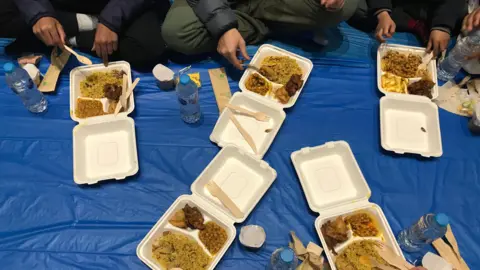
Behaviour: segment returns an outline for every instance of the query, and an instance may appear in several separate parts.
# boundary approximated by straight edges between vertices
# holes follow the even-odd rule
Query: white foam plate
[[[187,202],[191,206],[197,206],[204,216],[206,222],[212,220],[224,227],[228,234],[228,239],[224,246],[216,255],[207,269],[214,269],[226,252],[236,236],[236,230],[233,223],[243,222],[248,216],[263,196],[274,181],[277,175],[276,171],[272,168],[264,161],[260,160],[240,149],[232,146],[225,146],[217,155],[193,183],[191,188],[193,195],[189,196],[180,196],[172,205],[145,237],[141,242],[137,248],[137,256],[148,266],[152,269],[159,270],[164,270],[152,257],[152,253],[151,249],[153,240],[167,230],[175,231],[184,233],[197,240],[199,244],[203,247],[203,245],[198,237],[198,230],[185,230],[177,228],[169,224],[168,221],[176,211],[182,208]],[[244,214],[243,218],[235,218],[226,207],[223,206],[220,201],[211,195],[205,185],[212,180],[228,195]],[[204,250],[209,254],[208,250],[204,247]]]
[[[425,97],[398,94],[396,95],[390,95],[382,97],[380,101],[381,146],[386,150],[400,154],[409,153],[419,154],[425,157],[438,157],[443,154],[438,111],[438,106]]]
[[[128,85],[130,86],[132,82],[130,63],[123,61],[109,63],[109,67],[106,67],[102,64],[91,65],[85,66],[80,66],[71,70],[70,75],[70,114],[72,119],[77,122],[81,122],[88,121],[89,119],[106,117],[104,116],[100,116],[92,117],[85,119],[78,118],[75,114],[76,104],[77,98],[80,97],[80,82],[84,80],[88,76],[94,72],[103,72],[115,70],[123,70],[127,74],[128,78]],[[134,101],[134,94],[130,95],[128,104],[129,104],[128,108],[125,112],[121,112],[117,115],[123,115],[125,116],[133,112],[135,106]]]
[[[138,163],[134,123],[133,119],[126,116],[114,121],[100,121],[86,125],[82,124],[76,126],[73,131],[74,175],[74,181],[78,184],[94,184],[102,180],[113,179],[120,180],[137,173],[139,168]]]
[[[327,221],[336,219],[339,216],[347,216],[352,215],[359,212],[366,213],[370,214],[377,222],[380,233],[383,236],[382,239],[385,244],[393,249],[396,254],[404,258],[403,254],[399,246],[388,222],[383,211],[379,206],[375,204],[369,203],[369,204],[351,209],[342,211],[341,210],[324,215],[322,215],[316,219],[315,224],[315,228],[320,239],[321,243],[324,248],[326,256],[332,270],[337,270],[335,263],[335,256],[333,252],[328,248],[324,237],[321,230],[322,225],[326,223]],[[353,241],[361,241],[363,238],[358,237]],[[367,238],[363,239],[365,240],[369,239]]]
[[[263,99],[270,101],[274,101],[279,104],[283,108],[289,108],[293,106],[296,102],[304,87],[313,68],[313,63],[309,59],[280,48],[269,44],[265,44],[260,47],[252,59],[250,64],[260,68],[262,62],[266,57],[271,56],[287,56],[295,59],[302,70],[304,83],[301,89],[299,89],[295,95],[291,97],[288,103],[284,104],[278,101],[272,96],[262,96],[256,93],[250,91],[245,87],[245,83],[249,75],[256,72],[251,69],[246,69],[241,78],[239,85],[240,88],[243,92],[255,95]],[[281,85],[274,83],[272,83],[275,89],[279,88]]]
[[[236,235],[236,230],[231,221],[210,205],[201,199],[195,196],[191,196],[183,195],[178,198],[159,220],[137,247],[137,255],[146,265],[155,270],[168,270],[160,265],[152,256],[152,243],[156,238],[161,236],[164,231],[171,231],[181,233],[197,241],[207,254],[211,256],[211,255],[207,249],[199,239],[199,230],[183,229],[178,228],[170,224],[168,220],[172,218],[174,213],[182,208],[187,204],[192,207],[196,206],[202,213],[206,222],[213,221],[224,228],[228,235],[227,241],[219,252],[215,255],[207,269],[214,269],[229,247],[234,240]]]
[[[370,197],[371,192],[358,165],[348,144],[342,140],[335,142],[331,142],[312,148],[308,147],[292,153],[291,158],[310,207],[312,211],[319,213],[326,210],[350,204],[353,202],[364,200]]]
[[[423,57],[425,53],[426,48],[421,47],[409,46],[397,44],[383,44],[378,48],[377,53],[377,84],[378,88],[383,94],[387,95],[394,94],[399,94],[387,91],[382,87],[381,76],[386,73],[382,71],[381,64],[381,60],[388,50],[392,50],[397,51],[401,53],[407,54],[412,53]],[[436,64],[436,60],[433,58],[427,66],[427,70],[432,77],[433,82],[435,82],[432,92],[432,99],[436,99],[439,95],[438,85]],[[419,80],[421,78],[409,78],[409,83]]]
[[[315,212],[320,213],[320,217],[315,220],[315,227],[325,251],[329,263],[332,270],[336,270],[335,263],[335,256],[327,247],[324,236],[321,231],[321,226],[329,220],[333,220],[339,216],[344,216],[353,214],[359,212],[367,212],[373,216],[377,221],[382,238],[379,239],[384,241],[388,245],[392,247],[398,255],[403,256],[393,234],[386,218],[382,210],[379,206],[368,201],[371,191],[357,163],[349,145],[344,141],[338,141],[334,142],[328,142],[320,146],[304,148],[291,154],[291,158],[310,207]],[[362,240],[360,237],[351,237],[351,241],[343,243],[335,248],[340,250],[346,247],[352,241]],[[369,240],[378,239],[369,237],[363,240]]]
[[[192,192],[199,197],[217,207],[237,223],[243,222],[263,196],[274,181],[277,175],[275,170],[270,167],[265,161],[260,160],[240,149],[232,146],[228,146],[223,148],[196,180],[192,185]],[[232,200],[245,215],[241,218],[235,218],[231,213],[217,198],[213,197],[205,186],[212,179]]]
[[[235,112],[235,116],[244,129],[248,132],[253,139],[258,152],[256,157],[261,160],[271,145],[279,130],[286,116],[285,112],[276,104],[270,101],[261,100],[257,97],[238,92],[233,95],[230,101],[231,104],[239,106],[254,112],[264,112],[272,118],[267,122],[257,121],[255,118]],[[255,156],[255,154],[253,150],[236,127],[230,120],[230,115],[233,112],[227,107],[220,116],[210,136],[210,140],[222,147],[229,144],[234,145]],[[264,132],[268,129],[272,130],[269,132]]]

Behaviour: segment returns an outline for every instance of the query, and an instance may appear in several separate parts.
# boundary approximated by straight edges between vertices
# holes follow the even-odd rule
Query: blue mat
[[[193,71],[200,72],[203,84],[199,95],[204,118],[201,125],[193,127],[181,122],[175,92],[165,92],[158,90],[150,74],[133,73],[142,79],[136,91],[136,109],[132,116],[135,120],[140,171],[135,177],[120,182],[110,181],[93,186],[78,186],[72,180],[72,130],[76,123],[69,117],[69,70],[77,65],[72,59],[63,73],[56,93],[48,95],[49,109],[44,116],[29,114],[19,100],[5,85],[2,69],[0,77],[0,260],[2,269],[148,269],[135,255],[138,243],[177,197],[183,194],[190,194],[190,185],[220,149],[209,141],[209,136],[218,117],[218,112],[207,70],[220,65],[212,60],[194,64]],[[370,36],[342,25],[339,31],[333,31],[329,46],[318,52],[278,42],[273,43],[311,58],[315,67],[296,105],[287,111],[287,118],[265,159],[278,173],[278,178],[245,222],[237,225],[260,224],[267,232],[267,244],[258,252],[245,251],[236,240],[218,265],[218,269],[264,269],[271,254],[276,248],[287,245],[290,231],[294,230],[304,242],[312,241],[320,243],[313,224],[317,214],[310,211],[290,159],[291,152],[306,146],[316,146],[329,141],[344,140],[349,143],[372,191],[371,201],[382,207],[395,234],[427,212],[444,212],[449,215],[462,252],[471,269],[480,269],[480,217],[477,212],[480,201],[480,140],[470,135],[466,119],[440,110],[444,155],[437,159],[424,159],[413,156],[392,155],[381,149],[379,131],[379,93],[376,86],[375,55],[377,44]],[[391,42],[418,45],[412,35],[397,34]],[[0,65],[10,60],[2,51],[8,40],[0,40]],[[238,82],[230,80],[232,91],[238,91]],[[41,70],[46,71],[49,62],[42,59]],[[249,47],[249,52],[252,56],[258,47]],[[177,70],[182,66],[171,64]]]

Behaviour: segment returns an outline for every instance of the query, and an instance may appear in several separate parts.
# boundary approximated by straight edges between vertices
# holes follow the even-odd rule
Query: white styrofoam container
[[[286,115],[282,108],[275,103],[268,100],[261,100],[258,96],[254,96],[243,93],[237,92],[230,98],[230,103],[244,108],[254,112],[264,112],[272,118],[267,122],[258,121],[253,117],[240,114],[235,112],[235,116],[244,129],[250,134],[254,141],[258,152],[257,157],[261,160],[271,145],[286,117]],[[229,144],[234,145],[255,156],[255,154],[250,146],[243,137],[235,125],[231,122],[230,117],[232,110],[226,108],[221,114],[210,136],[210,140],[222,147]],[[269,133],[264,131],[271,128]]]
[[[438,110],[438,106],[426,97],[397,94],[385,96],[380,99],[380,116],[381,138],[381,145],[385,150],[392,151],[399,154],[410,153],[420,154],[425,157],[438,157],[443,154]]]
[[[269,44],[265,44],[260,47],[252,59],[250,64],[259,68],[260,68],[262,62],[266,57],[271,56],[287,56],[295,59],[302,70],[304,83],[301,89],[299,89],[295,95],[291,97],[288,103],[284,104],[278,101],[272,96],[262,96],[256,93],[250,91],[245,87],[245,83],[250,74],[258,72],[251,69],[246,69],[241,78],[239,85],[240,89],[244,92],[250,94],[255,95],[261,98],[269,101],[273,101],[277,103],[283,108],[289,108],[293,106],[296,102],[304,87],[313,68],[313,63],[309,59],[280,48]],[[276,89],[282,86],[272,82],[273,88]]]
[[[388,50],[398,51],[398,52],[406,54],[412,53],[423,57],[425,53],[426,48],[420,47],[401,45],[397,44],[385,43],[378,47],[377,54],[377,84],[378,88],[383,94],[387,95],[394,94],[399,94],[386,91],[382,86],[381,80],[381,76],[386,73],[381,69],[381,60]],[[433,58],[427,66],[427,70],[432,77],[432,81],[436,83],[432,91],[432,99],[438,98],[439,94],[438,82],[437,77],[436,60]],[[409,82],[417,81],[421,78],[409,78]]]
[[[134,94],[131,95],[129,101],[129,107],[126,112],[122,112],[115,116],[113,114],[81,119],[75,116],[76,101],[80,94],[80,82],[93,72],[99,71],[122,70],[128,75],[128,85],[131,85],[131,72],[130,65],[126,62],[123,61],[110,63],[108,67],[104,67],[103,64],[77,67],[70,72],[70,114],[72,119],[80,124],[73,129],[73,141],[74,181],[78,184],[94,184],[100,181],[112,179],[121,180],[138,172],[138,161],[134,123],[133,119],[127,116],[134,110]]]
[[[381,208],[377,205],[368,201],[371,191],[358,165],[348,144],[344,141],[328,142],[327,143],[316,147],[307,147],[292,153],[291,158],[308,202],[309,206],[311,210],[320,214],[315,223],[315,227],[325,251],[328,260],[332,270],[336,270],[334,255],[327,247],[325,239],[321,231],[322,225],[328,221],[333,220],[339,216],[343,216],[361,212],[367,212],[374,216],[378,222],[379,228],[386,244],[393,248],[396,253],[403,257],[403,255],[387,220]]]
[[[215,256],[207,269],[214,269],[226,252],[236,236],[236,230],[233,223],[240,223],[244,221],[274,181],[277,175],[275,170],[268,165],[265,161],[259,160],[255,157],[238,148],[231,146],[225,146],[218,154],[194,182],[191,187],[193,195],[184,195],[179,197],[158,221],[137,247],[137,256],[147,265],[152,269],[159,270],[165,270],[156,261],[152,256],[151,248],[153,240],[167,230],[179,232],[192,237],[198,240],[198,230],[182,230],[171,225],[167,222],[175,212],[180,209],[187,203],[191,206],[197,206],[204,216],[206,221],[212,220],[224,227],[228,235],[228,240],[222,248]],[[205,185],[212,180],[231,198],[244,214],[243,218],[234,218],[230,211],[221,204],[220,201],[211,195]],[[204,247],[201,241],[197,241],[204,249],[209,254],[208,250]]]
[[[80,123],[89,121],[90,119],[97,118],[101,118],[106,116],[91,117],[86,119],[81,119],[75,116],[76,102],[77,98],[80,97],[80,82],[88,76],[94,72],[102,72],[116,70],[123,70],[127,74],[128,78],[128,87],[132,84],[131,70],[130,63],[123,61],[109,63],[108,67],[106,67],[102,64],[91,65],[85,66],[80,66],[75,68],[71,70],[70,75],[70,112],[71,118],[75,121]],[[133,112],[135,106],[134,99],[134,94],[130,95],[128,111],[121,112],[117,115],[122,116],[122,115],[126,116],[132,112]]]

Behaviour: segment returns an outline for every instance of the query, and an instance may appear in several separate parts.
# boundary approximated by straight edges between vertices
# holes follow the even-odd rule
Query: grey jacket
[[[233,5],[238,1],[232,0],[187,0],[188,4],[192,7],[195,13],[200,20],[200,21],[204,23],[207,29],[213,37],[217,39],[221,37],[224,33],[233,28],[238,28],[238,23],[235,14],[231,7]]]

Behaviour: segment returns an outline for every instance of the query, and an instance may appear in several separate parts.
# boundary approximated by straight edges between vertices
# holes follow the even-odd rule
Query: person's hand
[[[59,21],[52,17],[43,17],[38,20],[33,27],[33,31],[36,36],[40,39],[48,46],[57,46],[63,48],[65,41],[66,36],[62,26]]]
[[[95,37],[94,45],[91,51],[95,51],[97,55],[101,58],[106,62],[108,61],[108,56],[112,54],[113,52],[117,50],[118,46],[118,35],[103,24],[98,24]]]
[[[462,31],[466,31],[467,33],[480,26],[480,8],[477,8],[471,13],[466,16],[463,22],[462,29]]]
[[[395,23],[391,18],[388,12],[384,11],[377,15],[378,20],[378,24],[376,30],[376,39],[380,42],[386,42],[385,37],[390,38],[392,37],[395,32],[396,28],[396,24]]]
[[[466,57],[467,60],[470,60],[475,59],[480,60],[480,52],[479,52],[477,53],[476,53],[472,55]]]
[[[226,32],[225,32],[219,40],[217,48],[218,53],[219,53],[223,56],[239,70],[243,70],[242,64],[237,56],[237,48],[246,60],[251,60],[247,53],[246,48],[246,43],[237,29],[234,28]]]
[[[327,10],[337,10],[343,8],[344,4],[344,0],[321,0],[320,3],[323,7],[324,5]]]
[[[440,30],[433,30],[432,32],[431,30],[429,41],[427,45],[427,53],[429,53],[433,51],[433,55],[436,56],[438,55],[447,49],[449,40],[450,40],[450,34]]]

